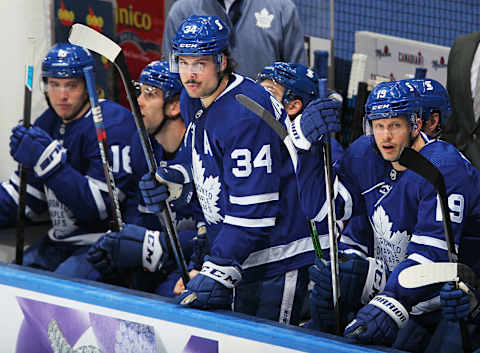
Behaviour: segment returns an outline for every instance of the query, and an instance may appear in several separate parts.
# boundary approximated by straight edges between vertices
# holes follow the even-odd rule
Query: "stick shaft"
[[[26,204],[27,174],[27,170],[25,166],[20,163],[18,168],[19,180],[19,187],[18,191],[19,199],[17,214],[16,241],[16,252],[15,263],[21,265],[23,262],[24,235],[26,216],[25,214]],[[34,66],[34,58],[35,38],[28,38],[28,48],[29,52],[26,65],[25,74],[24,104],[23,115],[23,126],[29,128],[31,124],[31,106],[33,82]]]
[[[106,139],[107,135],[105,130],[102,111],[99,102],[96,87],[95,78],[92,65],[83,69],[89,95],[92,112],[93,117],[96,129],[96,134],[98,142],[105,178],[110,199],[110,204],[112,215],[113,224],[112,231],[117,232],[121,231],[123,226],[120,204],[114,178],[112,169],[108,160],[108,145]]]

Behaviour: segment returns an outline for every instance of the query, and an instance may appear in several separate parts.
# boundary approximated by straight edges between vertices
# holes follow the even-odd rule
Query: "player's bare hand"
[[[179,279],[175,285],[175,286],[173,291],[174,295],[178,295],[182,294],[185,290],[186,289],[182,278],[179,278]],[[200,272],[197,270],[192,270],[189,272],[189,276],[191,280],[192,279]]]

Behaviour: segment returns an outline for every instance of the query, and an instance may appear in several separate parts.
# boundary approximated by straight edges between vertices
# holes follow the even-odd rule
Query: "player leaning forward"
[[[480,223],[480,176],[466,159],[450,144],[436,140],[430,140],[421,130],[422,125],[419,96],[415,88],[406,81],[380,83],[371,93],[366,105],[366,118],[372,129],[373,135],[360,137],[348,148],[343,157],[334,167],[335,185],[338,192],[335,202],[337,218],[345,220],[353,216],[363,214],[369,219],[373,232],[373,239],[358,238],[347,243],[346,253],[362,255],[351,260],[356,270],[342,276],[341,284],[343,299],[341,303],[347,311],[355,306],[355,298],[363,298],[357,309],[365,304],[345,331],[359,342],[391,345],[397,339],[394,346],[406,349],[412,343],[418,350],[421,342],[414,342],[416,338],[428,336],[428,330],[434,327],[439,318],[438,288],[431,287],[406,290],[398,284],[398,275],[401,270],[418,263],[439,262],[448,262],[447,248],[436,190],[428,181],[399,164],[398,159],[403,148],[408,146],[418,151],[440,169],[445,179],[451,216],[454,240],[457,246],[463,236],[478,231]],[[315,142],[310,150],[300,154],[297,178],[303,210],[312,218],[317,217],[325,202],[323,160],[317,156],[328,128],[320,111],[317,116],[308,120],[300,120],[295,128],[303,133],[296,140],[296,145],[300,146],[302,141]],[[314,321],[327,317],[329,308],[321,305],[331,294],[319,280],[329,271],[328,266],[318,261],[312,269],[312,278],[316,283],[313,293],[316,298],[312,313]],[[372,256],[377,260],[368,262],[360,256]],[[366,330],[355,330],[362,325]]]
[[[90,53],[84,48],[66,43],[59,43],[51,48],[42,62],[42,78],[45,97],[49,106],[35,121],[32,128],[28,129],[18,125],[12,131],[10,142],[10,153],[15,160],[31,168],[28,178],[27,197],[27,216],[29,220],[36,220],[37,216],[48,210],[53,226],[46,235],[27,249],[24,260],[25,265],[79,277],[99,280],[100,276],[85,260],[87,248],[108,229],[110,217],[108,210],[109,200],[97,138],[84,77],[83,68],[93,65],[94,61]],[[135,130],[130,111],[113,102],[104,100],[100,103],[103,112],[110,150],[110,160],[118,161],[113,167],[120,200],[123,201],[128,183],[129,166],[128,159],[120,157],[130,150],[126,143]],[[14,225],[18,198],[17,188],[18,180],[15,174],[9,183],[3,183],[0,189],[0,227]]]
[[[209,225],[210,256],[206,257],[201,273],[189,282],[181,298],[182,303],[204,308],[226,308],[231,306],[233,288],[235,287],[234,310],[283,322],[297,323],[306,293],[308,274],[306,269],[313,261],[313,249],[304,215],[298,216],[299,207],[292,163],[282,142],[264,122],[236,101],[235,95],[241,93],[251,97],[279,119],[285,119],[285,111],[268,92],[251,80],[233,73],[233,61],[228,52],[229,31],[223,22],[215,16],[191,16],[182,23],[172,44],[171,71],[179,71],[184,88],[180,102],[181,112],[187,123],[186,144],[191,151],[194,181],[205,218]]]

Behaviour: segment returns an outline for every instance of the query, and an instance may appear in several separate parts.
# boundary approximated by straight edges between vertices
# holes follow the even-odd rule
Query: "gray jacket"
[[[276,61],[295,62],[306,65],[306,56],[304,48],[304,37],[297,10],[294,3],[290,0],[243,0],[241,6],[241,15],[233,30],[231,37],[231,50],[233,58],[237,63],[236,72],[255,79],[257,74],[262,71],[264,67]],[[216,15],[232,28],[232,24],[225,10],[217,0],[178,0],[172,6],[168,15],[165,26],[162,48],[164,58],[167,59],[171,46],[171,41],[174,37],[178,28],[184,19],[191,15]]]

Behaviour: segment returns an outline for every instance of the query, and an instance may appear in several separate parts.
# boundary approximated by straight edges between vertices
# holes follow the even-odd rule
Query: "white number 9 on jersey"
[[[459,194],[452,194],[448,196],[448,207],[450,211],[450,217],[451,221],[457,223],[461,223],[463,219],[464,209],[464,199],[463,195]],[[443,221],[440,202],[438,195],[437,196],[436,220],[437,221]]]

